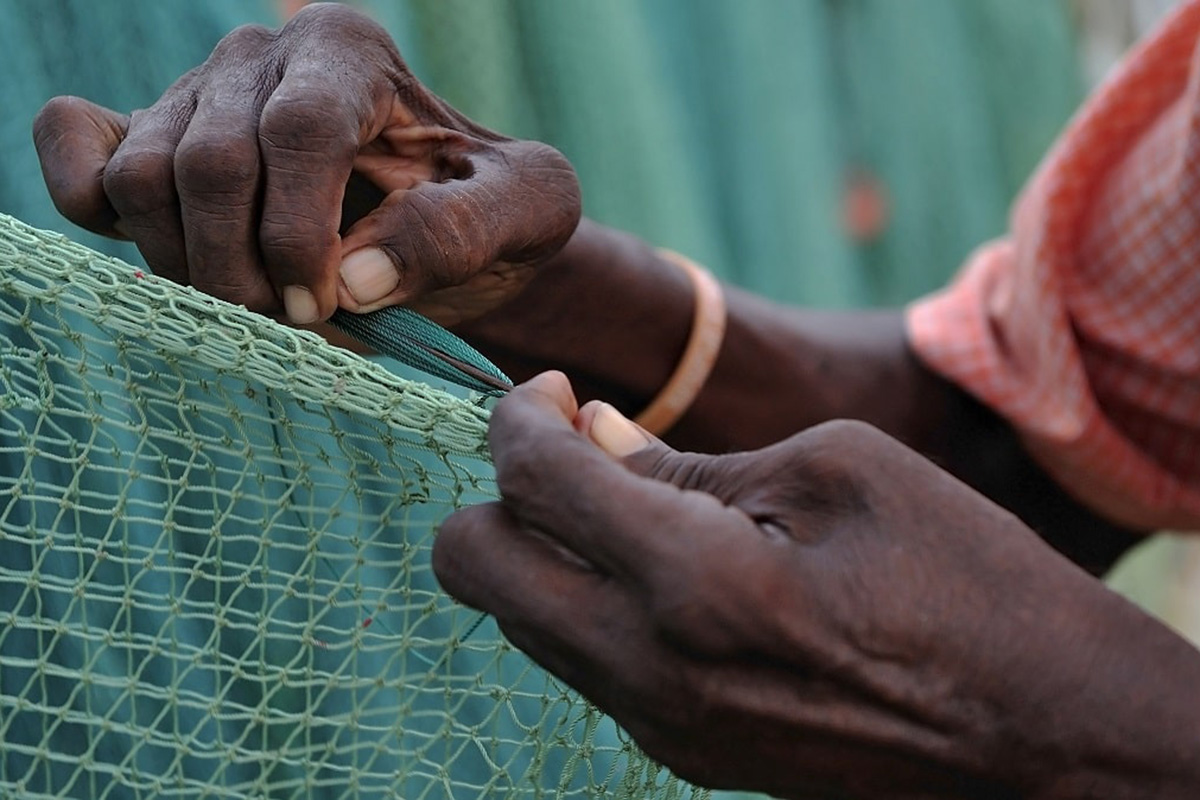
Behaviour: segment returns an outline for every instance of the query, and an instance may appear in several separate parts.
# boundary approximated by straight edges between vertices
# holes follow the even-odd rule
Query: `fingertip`
[[[493,448],[493,456],[498,459],[517,444],[528,445],[549,435],[568,432],[579,409],[577,401],[566,376],[562,372],[550,371],[540,374],[518,385],[501,400],[493,412],[489,429],[489,440]],[[529,449],[522,446],[514,449],[522,451]]]
[[[339,298],[344,295],[358,307],[369,307],[395,293],[400,284],[400,273],[395,264],[382,249],[375,247],[363,247],[344,256],[339,267]]]
[[[595,400],[591,400],[584,404],[576,415],[573,421],[573,426],[578,433],[587,436],[595,415],[604,404],[603,401]]]
[[[518,534],[514,520],[500,503],[492,502],[463,508],[450,515],[439,525],[433,543],[430,560],[434,576],[445,591],[460,603],[475,608],[490,606],[498,588],[504,588],[510,582],[497,575],[503,557],[511,557],[513,548],[508,543]]]
[[[458,600],[457,588],[459,584],[457,578],[462,569],[461,562],[462,550],[466,545],[462,538],[467,508],[456,512],[438,524],[431,552],[431,566],[434,574],[440,585]]]
[[[286,314],[292,323],[298,325],[306,325],[320,321],[321,315],[317,300],[311,290],[301,285],[290,285],[283,288],[281,293]]]
[[[278,290],[278,297],[282,300],[283,308],[289,322],[295,325],[309,325],[327,321],[340,306],[341,295],[336,284],[314,286],[297,283],[287,285]]]
[[[582,431],[595,444],[614,458],[622,459],[646,448],[654,441],[650,434],[620,413],[616,408],[607,403],[587,404],[592,407],[588,409],[585,422],[586,426]]]
[[[525,381],[520,385],[525,386],[535,386],[542,390],[546,390],[546,386],[559,385],[567,390],[570,390],[570,383],[569,379],[563,371],[551,369],[544,371]]]
[[[562,413],[567,420],[573,420],[579,411],[579,405],[568,377],[563,372],[556,370],[549,370],[535,376],[522,384],[520,388],[529,393],[534,393],[544,398]]]
[[[121,143],[128,128],[128,117],[74,96],[61,96],[50,99],[33,119],[32,134],[43,177],[52,201],[57,209],[70,220],[92,231],[111,236],[117,215],[104,192],[102,178],[106,164]]]
[[[320,285],[310,288],[317,300],[319,321],[327,321],[339,307],[338,282],[335,275],[333,278],[323,281]]]

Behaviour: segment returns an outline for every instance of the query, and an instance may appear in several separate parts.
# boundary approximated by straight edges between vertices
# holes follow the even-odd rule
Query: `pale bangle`
[[[694,299],[693,321],[689,339],[683,354],[673,373],[655,398],[633,421],[654,435],[661,435],[671,428],[695,401],[712,371],[723,340],[726,324],[726,306],[721,286],[709,272],[680,254],[667,250],[660,250],[659,255],[682,269],[689,279],[693,289]]]

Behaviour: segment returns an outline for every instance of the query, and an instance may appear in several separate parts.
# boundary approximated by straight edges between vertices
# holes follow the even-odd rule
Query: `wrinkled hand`
[[[492,612],[513,643],[607,710],[654,756],[688,779],[709,786],[764,791],[787,797],[1000,797],[1029,791],[1044,763],[1034,757],[1056,733],[1055,703],[1087,682],[1095,644],[1075,632],[1102,590],[1009,515],[895,441],[860,423],[829,423],[761,451],[716,457],[678,453],[651,439],[607,406],[589,404],[580,412],[564,377],[550,372],[516,389],[495,411],[490,434],[502,501],[459,511],[444,523],[434,550],[434,568],[447,590],[468,604]]]
[[[125,116],[73,97],[50,100],[34,122],[34,135],[49,193],[61,212],[77,224],[104,235],[133,239],[154,272],[263,312],[286,310],[293,322],[308,323],[328,317],[338,305],[358,312],[405,302],[448,324],[480,315],[517,293],[538,265],[568,240],[581,213],[577,182],[569,164],[553,148],[533,142],[507,140],[470,122],[426,90],[410,73],[387,34],[369,19],[340,5],[309,6],[278,32],[255,26],[240,27],[221,41],[205,64],[186,74],[150,108]]]

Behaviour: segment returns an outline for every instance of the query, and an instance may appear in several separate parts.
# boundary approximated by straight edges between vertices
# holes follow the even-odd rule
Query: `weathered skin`
[[[470,604],[493,612],[510,639],[616,716],[651,753],[687,777],[709,786],[748,788],[790,797],[912,798],[917,797],[1186,797],[1197,789],[1200,658],[1191,647],[1052,551],[1015,518],[878,430],[858,422],[827,422],[759,451],[719,456],[680,453],[653,439],[613,430],[627,421],[593,403],[580,410],[563,375],[548,372],[518,388],[496,410],[491,434],[502,501],[459,512],[442,526],[433,563],[445,587]]]
[[[581,211],[577,184],[569,164],[555,150],[539,143],[508,140],[464,119],[416,82],[385,32],[367,18],[340,6],[305,9],[277,33],[257,26],[240,27],[220,42],[207,62],[179,79],[151,108],[125,116],[76,98],[55,98],[35,120],[34,135],[52,200],[64,215],[94,232],[133,239],[155,272],[260,311],[280,311],[284,287],[305,286],[317,301],[316,317],[292,321],[308,323],[327,318],[339,304],[358,312],[420,296],[430,305],[445,304],[437,290],[445,290],[453,307],[485,307],[514,293],[532,274],[532,265],[561,248],[576,226]],[[341,257],[369,243],[385,251],[403,280],[392,291],[363,304],[338,284]],[[368,213],[341,236],[344,198],[351,209]],[[344,197],[353,171],[361,177],[353,186],[382,203],[367,209],[355,191]]]
[[[683,454],[631,427],[612,409],[575,400],[600,396],[627,412],[644,406],[670,373],[686,341],[692,302],[688,281],[644,243],[584,220],[574,173],[560,154],[542,144],[507,140],[466,120],[418,84],[381,28],[342,6],[309,7],[279,31],[239,28],[150,108],[126,116],[75,98],[56,98],[37,117],[34,133],[50,193],[63,214],[92,231],[133,239],[155,271],[233,301],[303,323],[326,319],[338,305],[358,311],[404,302],[456,327],[518,378],[557,368],[517,389],[496,410],[491,435],[502,501],[462,511],[444,523],[433,566],[449,592],[495,614],[511,639],[616,716],[650,752],[687,777],[708,785],[758,789],[789,797],[1193,798],[1200,789],[1200,655],[1047,546],[1046,540],[1091,572],[1103,571],[1136,537],[1071,500],[1030,461],[1010,428],[921,365],[908,348],[898,312],[829,314],[787,309],[730,289],[728,336],[706,389],[669,438],[672,445],[726,455]],[[383,278],[354,294],[341,273],[345,257],[365,255],[387,265]]]

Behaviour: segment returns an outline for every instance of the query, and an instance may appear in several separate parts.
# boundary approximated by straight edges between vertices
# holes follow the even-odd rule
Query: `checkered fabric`
[[[978,249],[949,288],[914,304],[908,311],[908,334],[917,353],[932,368],[966,389],[1010,421],[1035,457],[1061,485],[1086,504],[1112,519],[1137,527],[1200,530],[1200,47],[1200,0],[1188,0],[1149,38],[1133,51],[1072,122],[1016,204],[1009,238]]]

